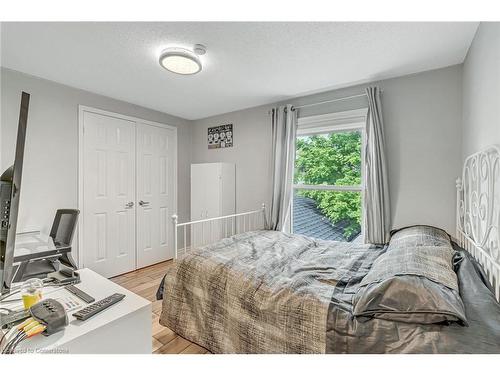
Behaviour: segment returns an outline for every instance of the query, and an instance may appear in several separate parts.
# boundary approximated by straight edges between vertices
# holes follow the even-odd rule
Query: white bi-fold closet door
[[[172,258],[174,254],[173,245],[169,243],[173,230],[169,219],[173,214],[173,196],[174,186],[172,177],[174,169],[172,150],[174,149],[174,141],[173,130],[137,123],[137,148],[136,152],[137,158],[137,177],[136,182],[138,203],[137,212],[137,267],[140,268]]]
[[[88,267],[107,277],[114,276],[169,259],[173,257],[172,229],[168,219],[176,210],[175,188],[176,178],[176,128],[155,124],[124,116],[82,107],[80,111],[80,121],[82,142],[80,184],[80,208],[82,212],[82,220],[80,224],[79,257],[81,266]]]

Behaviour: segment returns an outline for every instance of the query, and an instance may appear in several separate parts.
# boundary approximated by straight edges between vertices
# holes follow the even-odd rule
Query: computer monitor
[[[7,294],[11,287],[16,234],[22,174],[27,122],[30,96],[27,92],[22,92],[15,155],[14,164],[3,173],[0,177],[0,284],[0,294]]]

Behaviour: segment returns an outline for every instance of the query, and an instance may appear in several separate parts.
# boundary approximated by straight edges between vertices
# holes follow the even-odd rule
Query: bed
[[[457,180],[457,231],[454,239],[441,229],[423,225],[418,225],[394,231],[388,245],[380,246],[317,240],[303,236],[265,230],[265,208],[247,213],[191,223],[174,223],[176,236],[176,263],[165,276],[157,295],[163,300],[160,324],[167,326],[180,335],[216,353],[500,353],[500,312],[499,295],[500,257],[498,249],[500,152],[497,147],[491,147],[466,159],[461,180]],[[207,244],[189,247],[186,233],[190,225],[210,226],[205,232],[211,236]],[[180,230],[183,241],[180,247],[177,234]]]

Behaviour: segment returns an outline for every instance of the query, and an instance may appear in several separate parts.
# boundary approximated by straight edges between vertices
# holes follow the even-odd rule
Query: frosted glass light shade
[[[189,75],[198,73],[202,68],[201,62],[198,56],[192,52],[188,50],[177,48],[171,48],[163,51],[159,58],[159,62],[162,67],[174,73],[184,75]]]

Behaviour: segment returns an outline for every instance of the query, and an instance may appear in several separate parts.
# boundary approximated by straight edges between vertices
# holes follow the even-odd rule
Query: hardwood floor
[[[202,354],[209,353],[206,349],[179,336],[169,328],[161,326],[158,321],[162,306],[162,301],[157,301],[155,295],[162,278],[168,268],[172,266],[172,261],[167,261],[134,271],[126,274],[111,278],[112,281],[152,302],[152,347],[153,353],[160,354]]]

